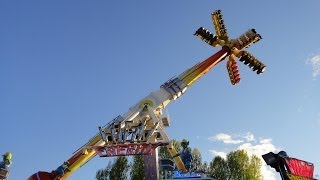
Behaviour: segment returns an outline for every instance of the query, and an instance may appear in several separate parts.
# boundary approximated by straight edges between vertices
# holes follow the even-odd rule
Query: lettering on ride
[[[100,157],[105,157],[120,156],[139,155],[150,155],[154,154],[155,150],[158,146],[163,145],[163,143],[135,143],[131,144],[125,144],[109,145],[102,147],[98,148],[97,150]]]

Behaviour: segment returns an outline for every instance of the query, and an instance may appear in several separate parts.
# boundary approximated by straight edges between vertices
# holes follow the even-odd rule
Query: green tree
[[[200,151],[196,148],[195,147],[192,151],[192,159],[193,157],[192,164],[192,169],[195,171],[201,171],[202,165],[202,157]]]
[[[144,164],[143,157],[142,155],[137,155],[133,157],[133,163],[132,161],[130,176],[131,174],[131,180],[145,180],[144,168]]]
[[[106,167],[106,168],[98,170],[96,173],[96,179],[99,180],[107,180],[111,179],[109,177],[112,166],[112,164],[110,160],[108,164]]]
[[[126,178],[126,174],[129,169],[130,166],[129,166],[127,157],[125,156],[118,156],[115,161],[110,171],[110,180],[125,180]]]
[[[218,180],[224,180],[228,179],[228,174],[229,174],[226,160],[225,160],[221,157],[220,156],[216,156],[210,163],[209,168],[209,176],[210,176]]]
[[[257,180],[262,179],[262,177],[260,169],[262,165],[262,163],[258,156],[253,155],[250,160],[250,163],[248,169],[247,168],[248,179]],[[257,168],[258,167],[260,168]]]
[[[244,150],[238,150],[240,151],[236,151],[230,152],[227,156],[227,162],[230,174],[230,179],[234,180],[247,179],[246,176],[246,172],[249,166],[249,158],[247,154]]]
[[[201,166],[201,170],[200,171],[206,174],[208,173],[209,167],[208,163],[205,161],[204,161]]]
[[[236,151],[230,152],[227,156],[226,160],[225,160],[221,157],[218,156],[214,158],[212,162],[210,162],[209,170],[209,174],[210,176],[219,180],[261,180],[262,178],[261,172],[260,170],[262,165],[261,161],[258,157],[253,155],[254,156],[249,157],[245,150],[238,150]]]

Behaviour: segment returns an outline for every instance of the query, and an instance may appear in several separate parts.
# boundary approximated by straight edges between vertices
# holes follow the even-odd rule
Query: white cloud
[[[306,62],[307,64],[311,64],[312,68],[312,76],[315,78],[320,75],[320,55],[314,55],[313,57],[309,58]]]
[[[209,152],[211,152],[213,156],[219,156],[223,158],[224,159],[226,159],[227,153],[222,151],[209,150]]]
[[[223,133],[219,133],[221,134],[218,134],[212,137],[209,137],[209,140],[214,141],[222,141],[226,144],[239,144],[243,142],[243,140],[237,140],[233,139],[230,135]]]
[[[215,134],[217,135],[207,138],[211,141],[221,141],[226,144],[239,144],[245,142],[243,141],[250,142],[255,141],[255,138],[253,134],[249,132],[248,132],[244,135],[236,135],[233,137],[230,135],[223,133]]]
[[[276,152],[280,150],[279,148],[275,147],[272,143],[272,139],[261,139],[260,137],[260,141],[256,142],[255,139],[254,135],[252,133],[248,133],[244,136],[241,137],[247,141],[237,140],[233,140],[233,137],[230,135],[222,133],[221,133],[209,138],[210,140],[221,141],[237,141],[238,146],[231,150],[229,148],[229,151],[225,151],[209,150],[212,154],[214,156],[220,156],[225,158],[228,153],[233,150],[246,150],[249,156],[255,155],[261,159],[262,165],[261,170],[263,177],[263,179],[268,180],[276,180],[276,176],[278,175],[275,171],[268,166],[266,164],[262,158],[262,155],[271,152]],[[235,144],[237,143],[232,143]]]
[[[245,138],[247,142],[255,141],[255,138],[253,134],[249,132],[242,138]]]
[[[273,169],[272,169],[264,163],[264,160],[262,159],[262,155],[267,153],[272,152],[279,151],[279,149],[274,146],[271,139],[261,139],[259,143],[260,144],[256,144],[246,143],[242,144],[237,148],[241,150],[246,150],[246,151],[250,156],[255,155],[261,159],[262,163],[261,171],[263,176],[263,179],[269,180],[275,180],[276,178],[275,174]]]

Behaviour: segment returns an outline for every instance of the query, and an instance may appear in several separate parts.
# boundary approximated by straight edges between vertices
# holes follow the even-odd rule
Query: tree
[[[192,151],[192,159],[193,157],[192,164],[192,169],[195,171],[200,171],[202,167],[202,157],[200,151],[196,148],[195,147]]]
[[[216,156],[213,160],[214,161],[210,162],[209,169],[209,176],[214,178],[218,180],[226,180],[229,174],[226,160],[225,160],[221,157],[220,156]]]
[[[227,162],[230,174],[230,179],[238,180],[239,179],[247,179],[246,176],[246,172],[249,166],[249,158],[247,154],[244,150],[238,150],[240,151],[236,151],[230,152],[227,156]]]
[[[99,180],[107,180],[111,179],[109,177],[112,166],[112,164],[110,160],[108,164],[106,167],[106,168],[98,170],[96,173],[96,179]]]
[[[254,155],[250,157],[248,155],[245,150],[238,150],[236,151],[230,152],[227,156],[226,160],[221,157],[218,156],[214,158],[212,162],[210,162],[209,171],[209,175],[214,178],[220,180],[261,180],[262,178],[260,169],[262,164],[260,159],[256,156]]]
[[[144,164],[143,157],[142,155],[137,155],[133,157],[133,162],[131,166],[131,170],[130,174],[131,176],[131,180],[145,180],[144,168]]]
[[[126,174],[129,169],[130,166],[129,166],[127,157],[123,156],[119,156],[111,163],[110,161],[106,168],[98,170],[96,173],[96,179],[99,180],[125,180],[127,175],[128,174]]]
[[[201,167],[200,171],[206,174],[208,173],[209,167],[208,163],[205,161],[204,161],[201,166]]]
[[[247,172],[248,170],[247,175],[248,173],[248,179],[262,179],[262,177],[260,169],[262,165],[262,164],[261,160],[256,156],[254,154],[251,158],[249,166]],[[258,167],[260,168],[257,168]]]
[[[110,171],[110,180],[125,180],[126,178],[126,174],[129,169],[130,166],[129,166],[127,157],[125,156],[118,156],[115,161]]]

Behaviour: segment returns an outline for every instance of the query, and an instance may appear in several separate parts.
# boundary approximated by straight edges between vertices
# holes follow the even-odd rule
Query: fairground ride
[[[240,82],[240,77],[237,65],[236,59],[242,62],[253,70],[260,74],[264,72],[266,66],[256,58],[244,49],[262,38],[253,28],[249,30],[235,39],[230,39],[222,17],[221,10],[216,10],[211,15],[216,32],[216,36],[201,26],[194,34],[212,47],[220,46],[223,48],[207,59],[186,70],[178,76],[170,79],[161,85],[159,90],[152,92],[133,106],[125,113],[116,117],[103,127],[99,127],[99,132],[85,144],[81,147],[68,159],[59,167],[51,172],[44,172],[40,171],[29,177],[29,180],[46,180],[65,179],[71,175],[74,171],[85,164],[98,154],[102,157],[136,155],[138,154],[147,155],[154,153],[155,148],[159,146],[167,146],[170,153],[174,159],[177,167],[182,171],[187,171],[180,157],[176,156],[177,152],[170,142],[167,134],[164,129],[170,125],[170,118],[163,116],[162,110],[170,103],[183,95],[186,91],[192,85],[217,64],[229,57],[227,63],[227,69],[232,86]]]
[[[306,161],[291,157],[289,157],[285,151],[280,151],[280,152],[276,154],[272,152],[262,155],[263,158],[267,165],[268,165],[276,170],[280,175],[282,180],[317,180],[313,178],[314,170],[314,164]]]

